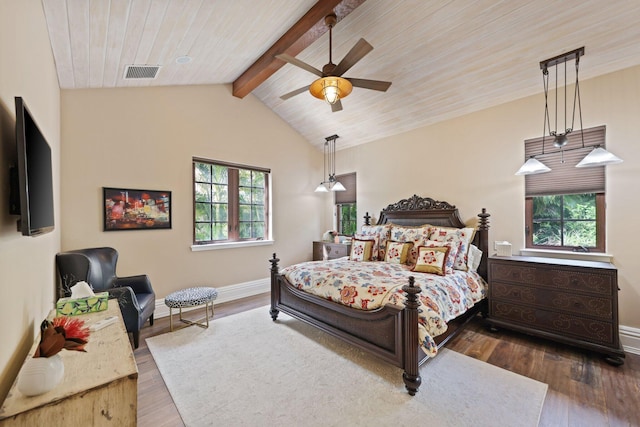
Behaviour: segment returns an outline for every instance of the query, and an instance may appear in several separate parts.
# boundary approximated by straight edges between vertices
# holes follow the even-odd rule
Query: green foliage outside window
[[[586,193],[584,194],[554,195],[533,197],[533,244],[544,246],[567,246],[591,248],[596,246],[596,193]]]
[[[339,230],[338,229],[339,234],[351,236],[355,234],[357,230],[357,213],[356,204],[355,203],[351,204],[337,204],[338,209],[337,210]]]
[[[267,189],[267,172],[243,169],[203,162],[194,162],[194,229],[195,243],[206,243],[219,241],[250,240],[266,238],[267,229],[265,208],[267,203],[266,193]]]

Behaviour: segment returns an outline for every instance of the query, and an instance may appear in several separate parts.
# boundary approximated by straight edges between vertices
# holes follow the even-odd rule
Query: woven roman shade
[[[544,146],[545,154],[541,154],[543,150],[543,138],[530,139],[525,141],[525,154],[526,158],[533,156],[550,168],[550,172],[525,176],[525,197],[560,194],[601,193],[605,191],[605,166],[578,168],[574,167],[596,146],[605,147],[605,135],[606,125],[583,130],[585,149],[582,148],[582,139],[580,130],[568,134],[568,142],[562,151],[553,145],[553,137],[545,137]]]
[[[346,191],[335,192],[335,204],[341,204],[356,203],[356,172],[342,175],[336,175],[336,180],[338,181],[345,187]]]

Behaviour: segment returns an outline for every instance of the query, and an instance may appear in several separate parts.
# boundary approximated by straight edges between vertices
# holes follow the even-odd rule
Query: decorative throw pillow
[[[424,246],[431,248],[439,247],[443,247],[450,248],[446,256],[444,268],[444,274],[452,274],[454,269],[454,265],[459,248],[459,242],[440,242],[429,240],[425,242]]]
[[[370,261],[374,261],[378,260],[379,248],[379,236],[366,235],[362,234],[354,234],[353,240],[370,241],[372,242],[371,255]]]
[[[392,225],[390,232],[390,237],[393,241],[400,242],[409,242],[413,244],[409,251],[407,263],[411,265],[415,264],[417,256],[417,251],[418,247],[423,245],[427,241],[434,228],[434,227],[426,223],[425,225],[413,227],[414,226],[406,226]]]
[[[361,234],[368,236],[373,236],[378,238],[378,245],[379,243],[377,254],[374,252],[372,255],[372,260],[376,261],[377,260],[385,260],[386,244],[389,239],[389,232],[392,224],[385,224],[383,225],[363,225],[361,230]]]
[[[350,260],[355,261],[371,261],[371,257],[373,245],[374,240],[361,240],[353,238],[352,241],[350,257]]]
[[[430,240],[441,242],[457,242],[459,246],[454,265],[454,269],[463,271],[467,271],[468,253],[470,245],[475,233],[475,228],[464,228],[436,227],[430,237]]]
[[[386,262],[393,263],[405,264],[406,263],[409,250],[413,243],[400,242],[390,241],[387,244],[385,260]]]
[[[431,273],[443,276],[445,275],[445,265],[448,253],[450,249],[449,247],[430,247],[422,246],[418,248],[418,255],[415,266],[412,271],[419,272]]]
[[[468,271],[476,271],[481,261],[482,255],[482,251],[478,247],[474,245],[470,245],[468,256]]]

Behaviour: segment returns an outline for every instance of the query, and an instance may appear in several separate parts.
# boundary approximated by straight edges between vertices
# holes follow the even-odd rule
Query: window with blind
[[[356,172],[348,174],[340,175],[336,176],[336,178],[345,187],[346,191],[335,192],[335,200],[337,224],[337,230],[339,234],[351,236],[355,234],[357,230],[356,186]]]
[[[269,215],[268,206],[270,169],[193,158],[194,207],[194,244],[209,244],[267,239],[269,235]]]
[[[550,168],[550,172],[525,176],[526,247],[564,250],[605,252],[605,166],[579,168],[574,167],[596,146],[605,146],[605,126],[583,130],[583,136],[579,131],[568,134],[568,144],[561,150],[553,145],[553,138],[545,138],[543,147],[543,137],[525,141],[525,157],[534,156]]]

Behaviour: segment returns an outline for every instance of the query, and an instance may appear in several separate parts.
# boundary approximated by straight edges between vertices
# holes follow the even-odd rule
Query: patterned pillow
[[[409,242],[413,243],[408,255],[407,263],[413,265],[416,260],[418,247],[424,245],[424,242],[428,240],[430,235],[435,227],[428,224],[424,225],[415,227],[392,225],[390,232],[390,237],[393,241],[400,242]]]
[[[371,241],[372,243],[371,253],[371,257],[370,261],[374,261],[378,260],[379,248],[379,236],[366,235],[362,234],[354,234],[353,241],[357,240],[364,241]]]
[[[470,245],[475,233],[475,228],[459,228],[461,229],[446,227],[435,227],[433,232],[430,237],[431,240],[442,242],[457,242],[459,246],[454,265],[454,269],[463,271],[467,271],[468,253]]]
[[[449,247],[428,247],[422,246],[418,248],[418,256],[415,267],[411,271],[418,272],[432,273],[443,276],[446,274],[445,267],[447,256],[450,249]]]
[[[440,247],[444,247],[449,248],[446,258],[444,268],[444,274],[452,274],[454,269],[455,260],[459,250],[459,242],[440,242],[429,240],[425,242],[424,246],[431,248]]]
[[[391,263],[405,264],[407,260],[408,253],[413,243],[389,241],[387,245],[385,261]]]
[[[386,245],[389,238],[389,232],[392,224],[386,224],[384,225],[363,225],[361,231],[362,235],[378,237],[379,248],[377,254],[373,252],[372,259],[373,261],[380,260],[380,261],[385,260]]]
[[[371,261],[371,257],[373,244],[374,240],[366,240],[352,239],[352,243],[350,256],[350,260],[355,261]]]

